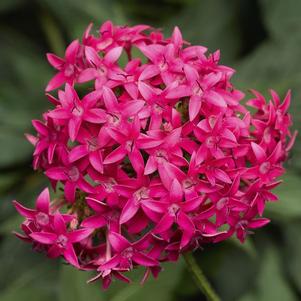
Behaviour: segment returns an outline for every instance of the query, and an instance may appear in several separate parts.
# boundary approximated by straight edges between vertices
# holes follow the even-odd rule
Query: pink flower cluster
[[[16,235],[32,243],[36,249],[43,250],[51,257],[63,256],[67,262],[82,270],[94,270],[98,274],[91,280],[102,279],[104,287],[108,287],[113,277],[129,282],[124,273],[138,266],[146,267],[145,280],[150,273],[157,277],[161,262],[176,260],[181,253],[205,244],[218,242],[235,235],[242,243],[251,230],[265,225],[270,221],[262,217],[266,201],[278,200],[272,191],[280,182],[277,178],[284,173],[283,165],[293,144],[296,134],[288,131],[292,122],[288,110],[290,103],[290,91],[283,100],[273,91],[268,102],[259,92],[253,91],[254,97],[245,103],[253,108],[251,113],[241,101],[245,95],[230,84],[234,69],[219,64],[220,51],[207,55],[204,46],[192,46],[183,39],[177,26],[169,38],[147,26],[116,26],[106,21],[95,35],[91,34],[92,26],[88,27],[81,41],[75,40],[68,47],[63,58],[51,54],[47,55],[48,61],[58,71],[46,87],[46,93],[63,86],[56,96],[46,94],[54,108],[43,114],[43,121],[33,120],[37,136],[26,135],[34,147],[34,169],[41,169],[50,180],[54,190],[58,184],[65,193],[51,202],[47,188],[38,198],[35,209],[27,209],[15,201],[15,206],[19,213],[26,218],[21,227],[24,233]]]

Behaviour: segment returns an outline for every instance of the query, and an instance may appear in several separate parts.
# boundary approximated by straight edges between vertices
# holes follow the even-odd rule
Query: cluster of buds
[[[143,266],[146,270],[143,282],[151,273],[155,278],[160,271],[160,262],[175,261],[181,253],[212,243],[223,241],[234,235],[242,242],[252,230],[266,225],[269,221],[263,214],[266,202],[278,200],[272,191],[281,182],[277,179],[284,173],[283,165],[294,142],[296,133],[290,133],[291,117],[287,112],[290,104],[290,91],[282,101],[273,90],[269,101],[253,90],[254,97],[242,105],[244,94],[232,86],[231,79],[234,69],[219,64],[220,51],[208,55],[204,46],[192,46],[182,39],[181,31],[176,27],[168,39],[162,33],[147,26],[116,26],[106,21],[94,35],[91,26],[86,30],[81,41],[75,40],[67,47],[64,58],[51,54],[47,55],[48,61],[58,71],[46,87],[46,94],[54,108],[42,114],[44,119],[32,121],[38,135],[26,135],[35,148],[33,166],[43,171],[55,190],[59,182],[64,194],[51,201],[47,189],[37,198],[36,209],[27,209],[17,202],[13,203],[19,213],[26,218],[21,227],[23,231],[18,237],[33,244],[36,249],[45,251],[49,257],[64,257],[66,261],[79,269],[96,271],[96,276],[91,281],[102,279],[104,287],[108,287],[113,277],[129,282],[125,273],[138,266]],[[61,87],[56,95],[48,94]],[[252,114],[246,107],[252,107]]]

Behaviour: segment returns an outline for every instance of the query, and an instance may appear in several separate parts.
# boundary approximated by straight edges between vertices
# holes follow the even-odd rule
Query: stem
[[[199,288],[207,298],[210,301],[219,301],[221,300],[214,290],[196,261],[192,254],[187,252],[183,254],[187,267],[191,273],[192,273],[195,280],[195,282]]]

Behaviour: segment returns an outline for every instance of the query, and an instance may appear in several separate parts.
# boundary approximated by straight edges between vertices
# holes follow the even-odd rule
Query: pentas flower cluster
[[[254,97],[245,103],[252,108],[252,114],[241,101],[245,95],[234,87],[230,81],[235,70],[219,64],[220,51],[207,55],[204,46],[192,46],[183,39],[177,26],[169,38],[164,38],[161,32],[144,25],[132,26],[116,26],[106,21],[93,36],[90,24],[81,41],[75,40],[67,48],[63,58],[48,53],[47,59],[57,72],[46,87],[47,96],[54,107],[43,114],[42,120],[34,120],[33,125],[37,132],[36,136],[26,135],[35,148],[33,166],[43,171],[55,189],[59,185],[64,194],[51,201],[47,188],[38,197],[35,209],[27,209],[15,201],[15,207],[25,219],[21,226],[23,233],[16,236],[33,244],[34,248],[45,251],[49,257],[63,257],[69,263],[79,269],[96,271],[96,276],[91,281],[101,279],[105,288],[109,286],[113,277],[129,282],[125,273],[138,266],[146,267],[144,280],[151,274],[158,276],[161,262],[176,260],[182,252],[225,240],[234,235],[242,242],[253,229],[266,225],[270,221],[263,217],[266,202],[278,200],[271,191],[281,183],[278,179],[284,172],[283,164],[294,142],[296,134],[289,131],[292,122],[288,110],[290,103],[290,91],[283,100],[272,90],[270,101],[254,90]]]

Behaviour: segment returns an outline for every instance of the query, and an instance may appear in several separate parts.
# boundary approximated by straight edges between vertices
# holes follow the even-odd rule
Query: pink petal
[[[158,262],[154,259],[142,253],[137,253],[139,252],[135,253],[134,254],[132,257],[133,261],[140,265],[145,266],[157,266],[158,264]]]
[[[170,189],[170,198],[172,202],[178,202],[182,201],[183,196],[183,192],[182,187],[178,180],[176,179],[175,178],[172,182]]]
[[[101,151],[94,151],[89,154],[89,159],[90,163],[96,171],[100,171],[98,172],[103,173],[103,165],[102,161],[103,161],[101,153]]]
[[[196,69],[193,67],[187,64],[184,67],[184,69],[185,75],[189,83],[194,83],[199,79],[199,75]]]
[[[54,54],[51,53],[47,53],[46,56],[48,61],[55,69],[60,70],[64,64],[66,62],[61,58],[59,57]]]
[[[193,121],[198,114],[201,108],[202,103],[201,98],[201,97],[194,95],[190,98],[189,105],[189,117],[190,121]]]
[[[67,48],[66,47],[65,56],[67,61],[73,64],[75,63],[77,54],[79,49],[80,45],[78,40],[74,40],[72,43],[71,42]]]
[[[112,269],[118,265],[120,261],[120,255],[116,255],[110,259],[106,262],[100,266],[98,270],[101,271],[111,270]]]
[[[79,146],[75,146],[69,153],[69,159],[70,163],[74,162],[82,158],[88,154],[88,150],[86,145],[77,145]]]
[[[233,182],[231,180],[227,173],[220,169],[214,169],[214,173],[213,171],[215,178],[216,178],[223,182],[230,184]]]
[[[101,65],[101,60],[97,52],[93,48],[89,46],[85,46],[85,55],[88,62],[92,65],[96,66],[96,67]]]
[[[259,145],[253,142],[251,142],[251,146],[254,154],[258,162],[260,163],[266,160],[266,154],[263,148]]]
[[[147,208],[154,212],[159,213],[163,213],[165,208],[166,208],[166,204],[163,203],[159,201],[150,200],[146,200],[142,202],[142,206]]]
[[[191,234],[194,233],[195,229],[194,225],[190,218],[184,213],[180,211],[180,213],[178,215],[177,222],[180,227],[186,232]]]
[[[93,68],[88,68],[82,71],[81,72],[78,77],[77,80],[78,83],[84,83],[91,80],[95,79],[98,75],[97,70]]]
[[[77,229],[79,230],[75,230],[69,233],[68,234],[68,240],[72,243],[80,242],[81,241],[85,239],[90,236],[94,229]]]
[[[138,175],[143,174],[144,170],[144,160],[142,155],[139,150],[136,149],[138,148],[134,148],[133,151],[128,153],[128,155],[130,162],[131,162],[134,169]]]
[[[134,201],[131,197],[131,199],[129,199],[123,208],[120,217],[120,224],[123,224],[130,220],[137,212],[139,208],[139,206],[137,203],[136,205]]]
[[[145,100],[152,100],[156,98],[157,96],[157,94],[154,88],[145,83],[140,81],[139,83],[138,81],[138,88],[142,96]]]
[[[171,40],[176,47],[177,48],[178,48],[182,47],[183,41],[181,32],[177,26],[175,26],[175,27],[172,34]]]
[[[136,84],[132,83],[126,83],[125,82],[124,87],[129,95],[134,99],[137,99],[138,95],[138,88]]]
[[[71,243],[63,253],[64,257],[66,261],[77,268],[81,267],[79,265],[79,264],[77,256],[73,247]]]
[[[132,101],[128,101],[124,107],[122,111],[122,113],[126,116],[132,116],[137,114],[144,106],[145,102],[142,100],[134,100]]]
[[[58,108],[48,112],[47,115],[52,118],[57,119],[69,119],[71,115],[66,109],[62,108]]]
[[[46,92],[49,92],[59,87],[66,82],[66,79],[63,72],[58,72],[48,83],[45,89]]]
[[[48,188],[45,188],[40,194],[38,197],[36,201],[36,208],[37,210],[48,214],[49,212],[50,197],[49,190]]]
[[[210,92],[206,92],[205,97],[208,102],[219,107],[223,107],[223,108],[227,107],[227,105],[225,101],[221,95],[216,92],[212,90],[208,91]]]
[[[110,232],[108,236],[109,237],[109,241],[112,247],[115,251],[120,253],[121,252],[127,248],[131,246],[131,244],[121,235],[115,232]]]
[[[48,148],[47,157],[49,163],[51,164],[53,163],[53,159],[55,151],[56,150],[57,144],[53,143],[51,143]]]
[[[104,110],[95,108],[93,109],[88,110],[90,111],[85,112],[84,119],[89,122],[98,124],[101,123],[105,123],[107,119],[107,115]]]
[[[71,141],[75,141],[76,138],[78,134],[82,121],[83,120],[79,117],[75,117],[71,119],[70,118],[68,125],[69,134]]]
[[[79,179],[77,183],[79,188],[80,189],[87,193],[95,193],[95,188],[83,178],[82,178],[80,179]]]
[[[53,233],[43,232],[34,232],[29,235],[32,239],[40,243],[45,244],[52,244],[56,241],[57,237],[57,235]]]
[[[91,216],[83,220],[83,223],[82,221],[81,226],[87,228],[98,229],[104,227],[107,223],[106,219],[103,216],[99,215],[93,215],[95,216]]]
[[[140,75],[139,80],[144,80],[149,79],[159,74],[160,72],[160,70],[158,66],[154,65],[150,65],[146,67]]]
[[[37,131],[41,134],[45,136],[48,136],[49,135],[49,131],[46,125],[39,120],[32,120],[32,124]]]
[[[19,213],[21,215],[24,217],[33,219],[35,216],[36,210],[29,209],[23,206],[18,202],[17,201],[13,201],[13,204],[16,209]]]
[[[253,220],[248,223],[248,228],[249,228],[253,229],[262,227],[266,225],[270,222],[270,220],[266,218],[258,218]]]
[[[170,215],[169,214],[165,214],[156,226],[153,231],[155,234],[164,232],[171,228],[174,222],[174,218]]]
[[[57,234],[65,234],[66,232],[66,228],[65,221],[61,214],[60,213],[56,213],[54,216],[54,220],[53,225],[55,230]]]
[[[166,96],[167,99],[178,99],[183,97],[190,96],[191,94],[191,89],[188,87],[184,85],[181,85],[169,91]]]
[[[125,150],[123,146],[120,146],[113,151],[105,158],[103,163],[106,164],[111,164],[117,162],[121,160],[127,155],[127,151]]]
[[[104,86],[103,89],[103,97],[105,105],[108,111],[114,112],[117,108],[118,111],[118,102],[116,96],[111,89]]]
[[[121,47],[116,47],[112,49],[107,52],[104,58],[105,63],[109,64],[113,64],[118,60],[122,53],[123,48]]]
[[[144,175],[147,175],[151,174],[157,170],[157,163],[154,157],[152,156],[149,157],[144,170]]]
[[[54,167],[50,168],[45,172],[46,176],[54,180],[67,180],[68,178],[66,174],[66,169],[63,167]]]

